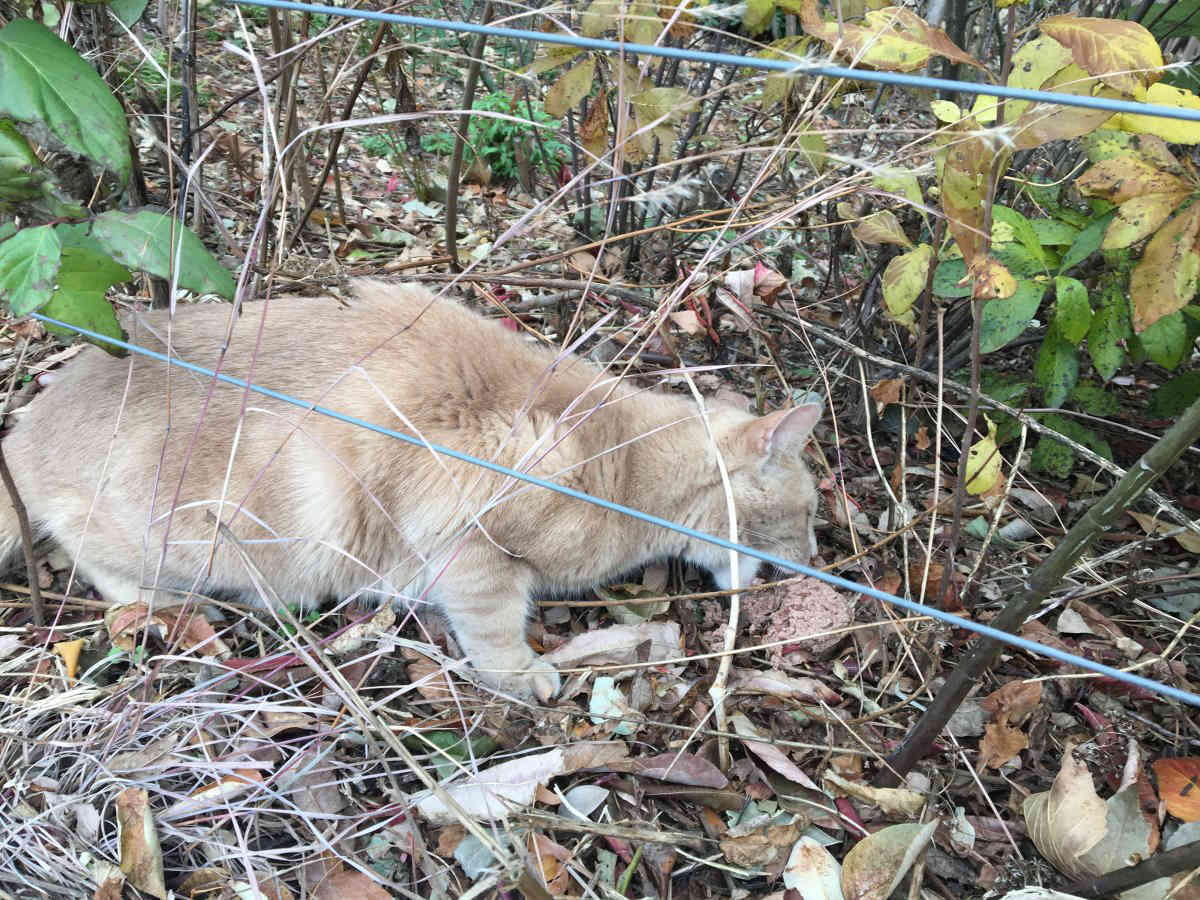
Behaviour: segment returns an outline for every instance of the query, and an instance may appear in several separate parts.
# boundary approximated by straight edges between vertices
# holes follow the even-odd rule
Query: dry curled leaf
[[[82,649],[85,643],[83,639],[74,640],[55,643],[53,647],[54,652],[62,659],[66,672],[66,677],[69,683],[75,679],[78,663]]]
[[[212,626],[194,606],[153,607],[141,601],[111,608],[105,611],[104,619],[113,645],[127,652],[132,652],[138,644],[139,632],[153,628],[162,640],[180,652],[194,651],[199,655],[227,659],[232,653],[217,634]]]
[[[831,771],[827,771],[823,777],[824,781],[836,788],[838,792],[878,806],[887,814],[908,817],[917,816],[927,801],[925,795],[906,788],[878,788],[844,778]]]
[[[1017,725],[1022,724],[1041,701],[1043,684],[1039,681],[1026,681],[1016,680],[1002,686],[980,701],[980,706],[990,713],[993,721],[1000,724]]]
[[[1002,723],[992,723],[986,726],[985,734],[980,743],[979,762],[980,766],[998,769],[1014,758],[1029,745],[1027,736],[1018,729]]]
[[[844,900],[841,885],[841,866],[825,847],[809,836],[802,836],[793,846],[783,873],[783,882],[786,888],[797,891],[804,900]]]
[[[139,788],[125,788],[116,797],[116,809],[120,848],[120,867],[131,883],[139,890],[161,900],[165,900],[167,893],[164,877],[161,850],[148,800],[147,790]]]
[[[1061,768],[1050,790],[1027,797],[1022,806],[1030,838],[1043,856],[1065,874],[1080,878],[1086,873],[1079,870],[1079,858],[1103,839],[1106,830],[1107,806],[1096,793],[1091,775],[1085,763],[1076,760],[1069,748],[1064,754]]]
[[[1200,821],[1200,758],[1193,757],[1165,758],[1155,761],[1152,766],[1158,785],[1160,795],[1166,807],[1168,813],[1184,822]]]
[[[866,837],[852,848],[842,861],[842,889],[846,900],[886,900],[908,871],[929,842],[939,823],[936,819],[926,824],[900,824],[887,827]]]
[[[757,820],[730,828],[719,843],[726,860],[735,865],[751,868],[764,868],[772,865],[789,853],[790,849],[808,823],[807,819],[798,819],[792,822],[783,824]]]
[[[570,872],[566,865],[571,856],[571,852],[541,833],[531,832],[528,839],[528,848],[535,861],[540,876],[546,888],[555,896],[565,894],[571,882]]]

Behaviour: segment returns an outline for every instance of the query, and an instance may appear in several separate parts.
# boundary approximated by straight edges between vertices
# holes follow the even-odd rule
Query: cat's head
[[[815,482],[804,460],[804,449],[823,410],[819,403],[808,403],[747,421],[744,416],[720,418],[713,423],[729,474],[736,504],[739,542],[796,563],[807,564],[817,551],[814,522],[819,502]],[[736,586],[730,568],[728,552],[712,546],[721,559],[710,566],[720,588],[743,587],[751,583],[759,568],[760,562],[751,556],[740,556]]]

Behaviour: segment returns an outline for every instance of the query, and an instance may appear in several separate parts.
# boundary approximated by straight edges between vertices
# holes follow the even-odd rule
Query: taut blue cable
[[[291,0],[231,0],[236,4],[261,6],[334,16],[375,20],[410,26],[536,41],[588,49],[636,53],[697,62],[729,65],[802,75],[821,76],[925,89],[977,94],[1125,113],[1148,115],[1191,121],[1200,121],[1200,110],[1179,108],[1110,98],[1084,96],[890,72],[865,70],[803,62],[764,59],[733,54],[688,50],[674,47],[637,44],[558,33],[539,32],[496,26],[298,2]]]
[[[430,444],[414,436],[388,428],[221,373],[161,353],[38,313],[32,313],[35,319],[76,332],[91,339],[179,367],[286,403],[313,412],[544,488],[768,563],[786,571],[813,577],[839,588],[864,595],[1010,645],[1029,652],[1042,655],[1200,708],[1200,696],[978,623],[803,565],[619,504],[486,460],[435,444]]]

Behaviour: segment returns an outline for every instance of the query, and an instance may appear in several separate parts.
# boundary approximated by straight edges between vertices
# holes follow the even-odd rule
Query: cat
[[[482,680],[513,696],[549,700],[560,688],[559,674],[528,647],[525,627],[532,596],[585,590],[653,561],[678,556],[712,572],[720,589],[735,587],[727,550],[344,423],[137,355],[120,360],[91,345],[55,374],[47,388],[13,416],[2,446],[38,538],[52,538],[75,559],[80,574],[113,604],[135,602],[146,587],[258,597],[245,554],[284,602],[312,605],[327,597],[398,592],[437,603]],[[163,350],[168,333],[176,356],[339,411],[721,536],[728,534],[726,497],[714,452],[695,402],[689,396],[638,388],[418,286],[355,278],[348,305],[327,297],[282,297],[244,305],[221,363],[231,308],[209,303],[180,307],[170,325],[164,311],[141,314],[128,321],[131,341]],[[804,564],[817,551],[813,525],[818,495],[801,453],[822,411],[811,403],[759,417],[729,405],[711,405],[707,417],[728,469],[742,542]],[[17,519],[6,497],[0,501],[0,547],[11,557],[20,545]],[[737,587],[751,583],[759,562],[742,556]],[[242,550],[219,538],[213,515],[227,524]]]

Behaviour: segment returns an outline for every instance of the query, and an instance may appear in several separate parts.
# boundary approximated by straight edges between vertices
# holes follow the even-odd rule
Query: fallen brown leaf
[[[132,885],[141,891],[161,900],[165,900],[167,893],[164,877],[161,850],[148,800],[147,790],[139,788],[126,788],[116,796],[116,806],[120,851],[120,866]]]

